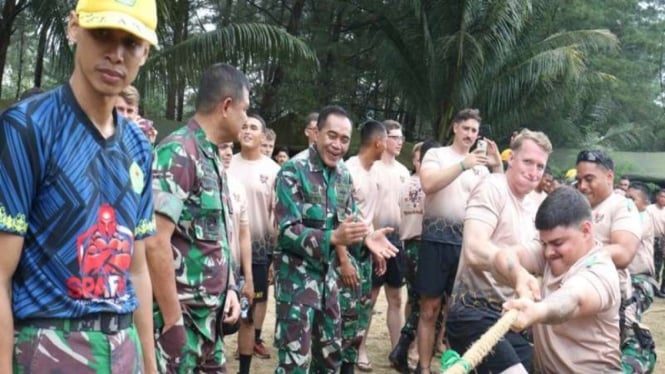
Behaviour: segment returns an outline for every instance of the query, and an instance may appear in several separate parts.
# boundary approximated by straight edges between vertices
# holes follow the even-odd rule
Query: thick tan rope
[[[446,370],[443,374],[466,374],[475,368],[509,330],[519,314],[517,310],[510,310],[505,314],[485,333],[466,351],[461,360],[451,367]]]

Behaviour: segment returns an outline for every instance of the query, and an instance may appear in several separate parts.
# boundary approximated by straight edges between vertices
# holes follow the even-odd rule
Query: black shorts
[[[421,240],[421,245],[418,258],[415,282],[415,291],[421,295],[427,297],[437,297],[450,296],[456,275],[462,246],[453,244],[442,243],[425,240]]]
[[[407,268],[407,262],[406,264],[407,257],[403,249],[402,242],[389,236],[390,241],[399,251],[396,256],[387,260],[385,273],[380,276],[376,276],[374,262],[372,268],[372,288],[378,288],[384,285],[394,288],[399,288],[403,286],[405,282],[404,280]]]
[[[456,304],[450,310],[446,327],[446,335],[451,348],[461,355],[491,327],[500,319],[500,312],[490,312]],[[476,368],[477,373],[481,374],[490,373],[499,373],[517,364],[521,363],[527,371],[531,372],[533,349],[529,341],[521,334],[509,331],[496,345],[493,349]]]
[[[256,264],[252,263],[252,272],[254,287],[254,302],[263,302],[267,301],[268,295],[267,296],[269,286],[268,281],[268,274],[269,264]]]

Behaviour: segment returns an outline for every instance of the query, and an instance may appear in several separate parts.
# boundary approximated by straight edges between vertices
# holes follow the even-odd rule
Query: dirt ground
[[[386,323],[386,315],[387,305],[385,297],[382,292],[377,301],[376,314],[374,315],[367,344],[372,365],[375,373],[397,373],[390,366],[387,358],[390,351],[390,343]],[[655,373],[665,373],[665,299],[656,299],[650,308],[645,314],[644,321],[650,328],[655,339],[658,357]],[[251,374],[273,374],[276,363],[276,350],[272,347],[274,331],[274,299],[272,299],[273,292],[271,288],[270,293],[271,298],[268,302],[268,310],[266,319],[263,329],[263,338],[272,355],[271,359],[264,360],[253,357]],[[237,373],[238,363],[233,357],[236,347],[236,334],[225,341],[228,373],[233,374]],[[433,360],[437,363],[432,368],[438,368],[438,357]],[[357,369],[356,374],[361,372]],[[406,294],[403,299],[406,300]]]

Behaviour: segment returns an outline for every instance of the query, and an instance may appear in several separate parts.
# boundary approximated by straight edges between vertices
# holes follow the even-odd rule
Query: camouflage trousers
[[[342,361],[348,363],[356,363],[358,359],[358,349],[369,324],[372,309],[371,302],[372,274],[372,262],[370,256],[355,256],[349,255],[349,260],[356,271],[360,280],[360,284],[358,288],[354,289],[344,286],[340,279],[339,283],[340,293],[340,305],[342,324]]]
[[[107,334],[96,331],[73,331],[46,329],[29,326],[19,328],[14,333],[13,373],[91,373],[130,373],[137,374],[143,372],[143,361],[141,347],[136,329],[133,325],[115,334]]]
[[[656,357],[654,340],[648,328],[644,325],[640,323],[642,318],[643,313],[647,310],[653,301],[655,282],[650,276],[642,275],[632,275],[631,279],[633,290],[633,297],[626,303],[625,312],[625,322],[622,331],[622,341],[621,345],[622,359],[622,364],[624,373],[651,373],[655,366]]]
[[[410,312],[406,319],[405,323],[401,330],[401,334],[407,337],[412,341],[414,340],[416,335],[420,313],[419,295],[414,288],[418,259],[418,255],[420,248],[420,240],[405,240],[404,247],[407,257],[407,263],[405,276],[407,291],[407,302],[410,307]],[[436,330],[437,336],[443,325],[443,317],[441,313],[437,318],[436,323]],[[442,305],[446,302],[442,301]]]
[[[207,325],[209,321],[195,321],[193,317],[183,313],[184,325],[174,326],[162,334],[163,324],[160,312],[154,312],[155,326],[155,349],[158,369],[160,373],[222,373],[226,373],[225,360],[222,340],[215,332],[211,335],[213,339],[202,334],[199,327],[203,324]]]
[[[321,310],[311,306],[277,301],[276,308],[276,319],[275,346],[278,350],[278,364],[274,374],[335,373],[341,365],[341,321],[339,305],[336,294],[334,300],[323,300]]]

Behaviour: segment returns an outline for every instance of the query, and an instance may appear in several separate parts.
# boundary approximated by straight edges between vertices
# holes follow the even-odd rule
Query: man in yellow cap
[[[151,158],[151,147],[139,129],[114,110],[115,97],[133,81],[148,57],[150,46],[157,43],[155,31],[157,20],[155,0],[80,0],[70,15],[67,27],[68,37],[75,45],[75,69],[67,83],[49,92],[21,101],[0,115],[0,207],[0,302],[0,373],[22,372],[41,373],[156,373],[152,315],[152,292],[145,257],[144,239],[154,234]]]

